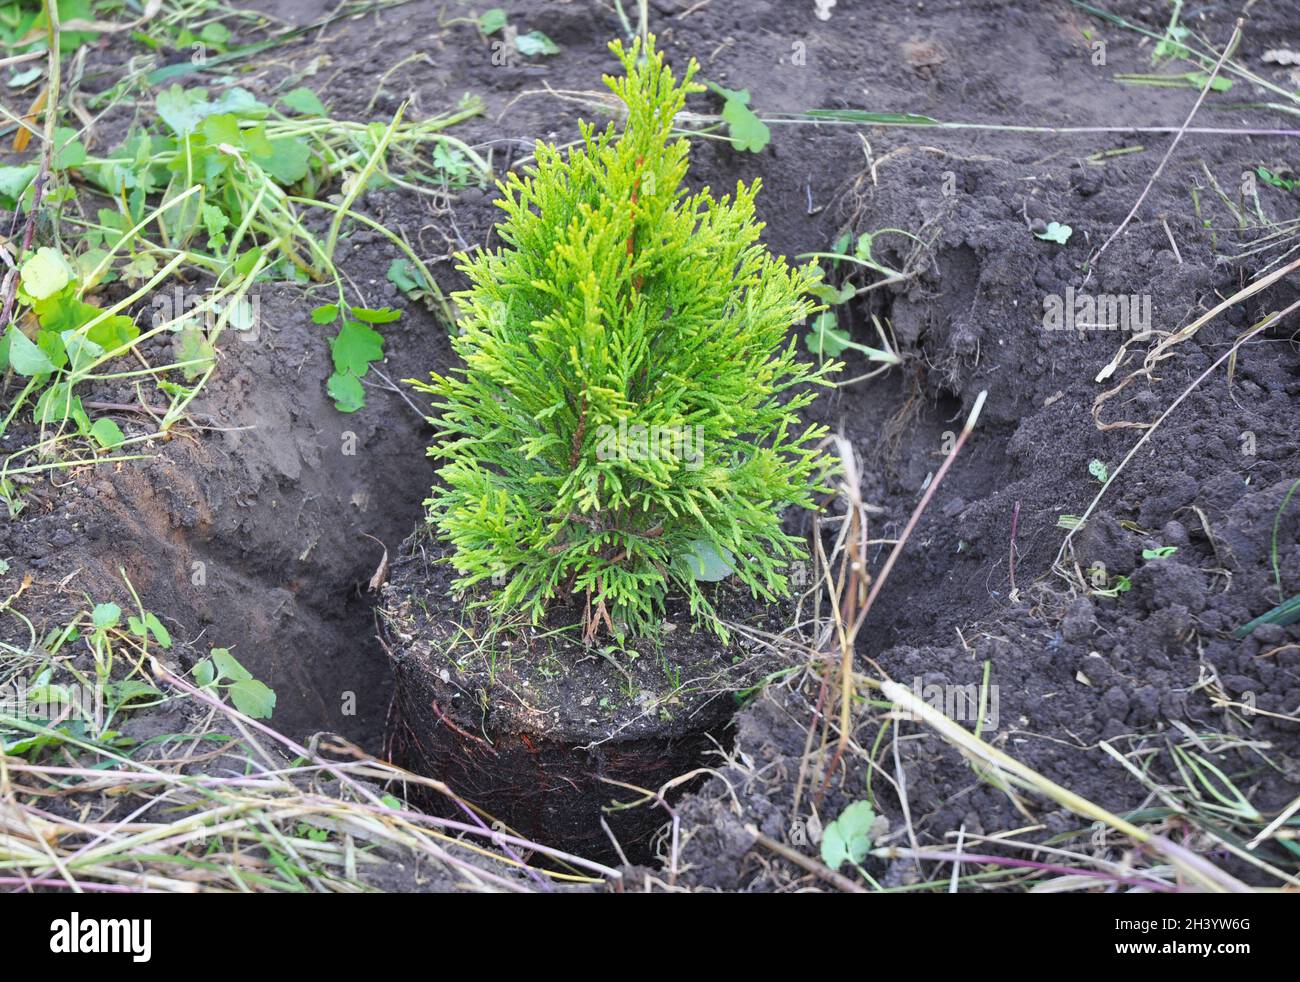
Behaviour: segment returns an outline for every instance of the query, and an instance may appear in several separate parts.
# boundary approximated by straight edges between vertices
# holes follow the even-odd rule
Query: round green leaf
[[[52,373],[56,367],[45,351],[30,340],[12,323],[7,330],[9,364],[15,372],[22,376],[29,377]]]
[[[707,540],[696,540],[691,543],[692,550],[686,557],[694,578],[699,581],[717,582],[734,572],[733,562],[734,558],[731,553],[724,549],[720,552]]]
[[[90,427],[90,435],[103,449],[112,449],[120,446],[124,439],[124,434],[116,422],[108,418],[101,418]]]
[[[871,833],[875,820],[875,814],[870,804],[864,800],[848,805],[838,818],[825,828],[821,846],[822,859],[832,869],[837,870],[845,862],[861,864],[871,847]]]
[[[72,268],[57,250],[47,247],[41,247],[21,265],[21,280],[24,291],[33,299],[43,300],[63,289],[71,280],[73,276]]]
[[[246,679],[230,685],[228,689],[232,702],[237,710],[255,719],[270,718],[276,703],[275,692],[263,683],[254,679]]]

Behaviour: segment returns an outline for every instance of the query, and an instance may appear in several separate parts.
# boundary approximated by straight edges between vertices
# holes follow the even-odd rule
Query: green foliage
[[[201,688],[224,691],[230,696],[231,702],[238,711],[255,719],[271,718],[277,699],[274,690],[254,678],[226,648],[212,648],[209,657],[202,659],[195,664],[193,671],[195,680]]]
[[[723,98],[724,102],[722,117],[728,128],[728,133],[737,149],[757,153],[766,147],[770,140],[770,130],[748,107],[750,96],[748,90],[731,90],[709,82],[708,88]]]
[[[1116,575],[1106,588],[1098,588],[1091,591],[1092,595],[1110,598],[1117,598],[1122,594],[1130,591],[1132,587],[1131,579],[1127,576],[1123,575]]]
[[[130,316],[113,313],[80,299],[86,287],[81,272],[55,248],[41,247],[29,254],[20,265],[16,297],[18,314],[0,336],[0,372],[11,372],[27,380],[21,392],[9,402],[8,415],[0,424],[0,434],[28,399],[34,399],[33,421],[40,426],[52,425],[67,428],[76,435],[92,437],[100,447],[108,448],[122,443],[121,430],[110,420],[92,424],[73,386],[96,364],[129,348],[139,336],[139,330]]]
[[[480,30],[484,35],[492,35],[506,26],[508,17],[507,12],[500,8],[492,8],[479,15],[477,23]]]
[[[1265,624],[1274,624],[1285,627],[1300,620],[1300,594],[1293,596],[1272,608],[1264,614],[1252,620],[1234,631],[1234,637],[1239,639],[1247,637],[1259,626]]]
[[[872,845],[872,833],[876,817],[870,802],[858,801],[847,806],[839,816],[825,828],[821,845],[821,854],[824,864],[837,871],[846,861],[858,866],[866,857]]]
[[[334,370],[327,382],[327,390],[341,412],[355,412],[365,404],[365,394],[361,381],[372,363],[382,360],[384,338],[372,325],[394,322],[401,313],[390,308],[371,309],[359,307],[348,307],[346,317],[338,304],[329,304],[316,307],[311,314],[316,324],[325,324],[338,320],[340,324],[339,332],[330,343],[331,353]]]
[[[294,279],[323,278],[323,263],[286,198],[289,187],[313,194],[328,177],[324,153],[284,122],[272,119],[272,110],[238,86],[212,97],[205,88],[183,88],[175,83],[156,96],[156,122],[147,128],[134,127],[106,159],[87,157],[78,144],[63,151],[73,167],[104,190],[117,204],[117,210],[102,208],[85,236],[88,242],[112,249],[124,243],[133,249],[133,263],[123,272],[128,280],[147,279],[159,265],[154,244],[127,234],[142,221],[153,202],[172,203],[160,213],[158,225],[165,249],[190,249],[189,257],[219,275],[250,253],[251,244],[274,243],[275,272]],[[269,133],[268,124],[280,129]]]
[[[561,49],[549,36],[539,30],[532,30],[525,33],[511,32],[507,36],[513,36],[514,49],[524,57],[550,56],[559,54]],[[508,15],[502,8],[492,8],[477,16],[475,23],[484,36],[490,36],[504,30],[508,25]]]
[[[850,271],[838,288],[827,281],[815,285],[810,292],[829,307],[814,319],[804,339],[807,350],[821,358],[838,357],[846,350],[856,350],[872,361],[882,363],[882,368],[852,381],[858,381],[887,370],[889,366],[901,363],[901,357],[893,348],[878,318],[873,314],[872,321],[881,342],[881,348],[874,348],[853,341],[848,327],[840,327],[840,319],[833,307],[845,305],[861,292],[849,280],[854,274],[863,270],[881,274],[890,279],[902,279],[903,273],[877,262],[871,254],[876,237],[888,233],[899,234],[922,245],[920,238],[902,229],[886,228],[873,233],[867,232],[859,235],[852,253],[847,252],[854,239],[847,230],[833,245],[830,252],[809,253],[799,258],[831,259],[833,268],[838,268],[842,262],[850,267]],[[868,285],[863,291],[874,288]]]
[[[0,208],[13,211],[18,201],[26,195],[39,171],[38,164],[12,165],[0,166]]]
[[[438,296],[437,287],[428,280],[423,271],[419,270],[408,260],[404,258],[393,259],[387,271],[387,279],[401,290],[409,299],[429,302],[436,301]]]
[[[1116,73],[1114,79],[1125,84],[1173,88],[1190,88],[1199,90],[1208,86],[1213,92],[1227,92],[1233,87],[1233,80],[1221,77],[1211,78],[1206,72],[1190,71],[1179,75],[1128,73]]]
[[[527,57],[535,57],[541,55],[548,56],[558,54],[560,50],[559,46],[539,29],[515,36],[515,46],[519,53]]]
[[[145,612],[142,617],[128,616],[128,625],[131,633],[143,639],[151,636],[165,649],[170,648],[172,643],[171,636],[156,615],[150,612]]]
[[[155,97],[156,116],[146,126],[135,126],[106,158],[88,157],[80,143],[71,142],[59,153],[66,167],[77,169],[119,203],[120,215],[101,209],[98,228],[109,244],[117,240],[110,233],[140,222],[152,202],[181,202],[163,212],[160,223],[167,249],[190,248],[194,262],[204,262],[218,275],[252,245],[267,249],[271,275],[298,280],[339,280],[333,261],[333,241],[319,242],[303,221],[303,208],[319,207],[337,217],[339,207],[326,199],[325,189],[341,178],[347,204],[362,190],[390,185],[399,179],[392,169],[399,165],[403,180],[413,184],[463,186],[478,179],[486,165],[471,149],[440,131],[480,111],[479,102],[467,98],[455,113],[404,124],[400,121],[363,123],[331,119],[319,98],[308,88],[291,89],[270,106],[236,85],[218,93],[174,83]],[[0,168],[0,204],[26,192],[32,176],[17,168]],[[382,234],[395,240],[394,233],[371,223]],[[197,184],[200,193],[184,196]]]
[[[1273,172],[1261,165],[1255,170],[1261,180],[1270,185],[1289,192],[1300,186],[1300,179],[1288,178]]]
[[[300,87],[292,90],[280,98],[280,103],[297,114],[310,117],[328,117],[328,112],[319,98],[310,88]]]
[[[133,39],[155,50],[182,50],[194,52],[211,50],[219,53],[227,51],[231,38],[231,30],[219,21],[209,22],[196,31],[184,26],[177,27],[156,21],[150,25],[150,31],[136,31],[131,34]]]
[[[444,462],[429,504],[431,519],[451,545],[460,588],[494,585],[487,602],[498,615],[521,610],[536,622],[553,597],[585,598],[591,631],[603,612],[616,633],[653,634],[670,589],[686,594],[692,613],[723,633],[696,578],[718,576],[723,561],[758,597],[787,595],[786,565],[804,554],[798,538],[784,533],[778,512],[788,504],[811,508],[823,460],[816,447],[826,428],[800,425],[797,414],[837,365],[802,363],[786,331],[818,308],[807,292],[819,282],[816,266],[792,268],[761,246],[754,210],[757,181],[722,199],[683,190],[689,146],[669,136],[698,66],[678,84],[651,42],[645,50],[610,45],[628,74],[605,81],[629,111],[624,132],[581,124],[582,141],[566,158],[553,146],[537,144],[537,166],[502,183],[502,248],[461,258],[472,288],[456,297],[464,314],[455,347],[466,367],[416,386],[433,395],[439,439],[429,454]]]
[[[1061,245],[1066,244],[1072,236],[1073,230],[1071,226],[1055,221],[1051,221],[1040,231],[1034,233],[1035,237],[1042,240],[1054,242]]]
[[[0,2],[0,48],[11,54],[46,47],[48,20],[43,3],[38,0],[10,0],[10,2]],[[61,25],[77,21],[92,21],[96,19],[91,0],[58,0],[55,4]],[[81,45],[97,39],[100,35],[90,31],[72,31],[64,29],[60,33],[60,51],[66,53],[73,52]]]
[[[882,348],[873,348],[851,340],[849,332],[839,327],[838,319],[834,310],[828,309],[820,313],[813,321],[809,331],[805,336],[805,345],[809,351],[819,357],[838,357],[846,350],[853,350],[863,353],[870,361],[883,362],[886,366],[900,363],[901,359],[890,347],[878,318],[873,315],[873,323],[882,342]]]
[[[269,106],[238,86],[217,93],[173,84],[155,97],[157,120],[133,129],[107,158],[90,158],[71,130],[59,157],[109,194],[117,209],[102,208],[84,236],[89,246],[116,251],[131,250],[131,259],[117,271],[130,283],[150,279],[176,251],[223,280],[253,276],[333,283],[338,301],[318,324],[340,319],[341,329],[331,345],[335,368],[325,386],[341,412],[357,411],[366,401],[361,381],[369,364],[382,358],[382,338],[367,325],[394,319],[398,314],[346,307],[343,280],[333,260],[345,219],[371,227],[404,253],[400,268],[402,288],[435,309],[445,302],[430,273],[403,238],[351,209],[363,190],[402,181],[411,185],[463,186],[477,179],[487,165],[469,147],[439,131],[480,111],[478,102],[467,99],[455,114],[403,124],[401,110],[389,124],[330,120],[320,99],[308,88],[293,88]],[[175,362],[189,382],[204,378],[216,360],[211,337],[196,327],[180,327],[172,345]],[[28,194],[32,175],[16,168],[0,168],[0,202]],[[321,240],[309,230],[302,209],[319,207],[332,216],[328,236]],[[155,201],[161,245],[137,234]],[[341,178],[342,203],[323,191]],[[401,178],[388,168],[393,164],[404,164]],[[236,310],[224,321],[236,327]]]
[[[37,758],[44,751],[62,748],[73,753],[91,746],[127,752],[137,743],[113,726],[121,714],[160,703],[167,698],[147,677],[142,669],[153,646],[171,648],[172,638],[159,617],[137,605],[137,614],[126,615],[116,603],[102,602],[78,613],[71,621],[49,628],[38,644],[44,662],[32,677],[20,672],[0,681],[0,753]],[[90,653],[89,663],[70,655],[73,645]],[[138,605],[139,599],[129,581],[126,582]]]

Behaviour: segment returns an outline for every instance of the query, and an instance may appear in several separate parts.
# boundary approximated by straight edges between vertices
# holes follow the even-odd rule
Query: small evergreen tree
[[[644,49],[611,43],[627,74],[604,80],[628,109],[625,130],[580,123],[582,143],[567,154],[538,142],[535,167],[500,184],[506,217],[498,230],[506,248],[459,258],[473,286],[456,297],[464,316],[454,346],[466,366],[418,387],[436,396],[438,439],[429,454],[443,461],[429,516],[452,546],[459,588],[492,584],[489,602],[496,615],[522,610],[536,622],[550,599],[573,596],[584,601],[587,641],[603,626],[614,634],[653,635],[671,588],[685,593],[696,620],[713,612],[697,581],[723,562],[759,597],[786,596],[788,563],[805,555],[800,542],[783,531],[778,511],[789,504],[811,508],[822,463],[816,445],[825,427],[801,427],[797,415],[832,364],[815,369],[797,360],[787,330],[817,309],[806,293],[820,275],[814,266],[793,269],[763,248],[753,210],[758,180],[721,199],[681,189],[688,165],[688,142],[669,135],[699,66],[692,60],[679,85],[651,39]]]

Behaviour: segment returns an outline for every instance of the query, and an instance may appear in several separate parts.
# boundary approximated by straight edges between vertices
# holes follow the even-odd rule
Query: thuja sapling
[[[501,182],[501,248],[459,257],[471,287],[455,297],[462,311],[461,332],[453,343],[465,366],[416,386],[433,395],[438,438],[429,454],[443,462],[428,513],[449,548],[460,591],[478,587],[495,616],[521,611],[536,622],[556,598],[581,602],[586,641],[599,634],[651,636],[661,624],[666,596],[675,591],[687,597],[692,616],[726,635],[696,577],[702,560],[724,558],[736,577],[764,600],[787,595],[789,563],[805,558],[802,543],[782,528],[780,511],[790,504],[811,509],[825,463],[818,446],[826,428],[801,424],[798,414],[837,365],[801,362],[787,331],[819,308],[807,294],[821,276],[814,265],[792,268],[761,245],[753,206],[760,182],[739,183],[733,197],[685,191],[689,143],[671,132],[688,93],[702,91],[693,59],[679,83],[650,38],[645,46],[610,44],[626,74],[604,80],[627,109],[623,130],[580,123],[581,142],[566,155],[539,141],[534,166]]]

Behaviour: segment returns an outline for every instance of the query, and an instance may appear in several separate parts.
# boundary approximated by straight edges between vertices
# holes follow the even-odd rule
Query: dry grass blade
[[[1070,546],[1074,535],[1088,520],[1108,490],[1128,463],[1146,443],[1157,429],[1200,384],[1226,362],[1231,362],[1244,344],[1300,308],[1300,300],[1281,311],[1275,312],[1241,335],[1227,351],[1217,359],[1178,396],[1152,424],[1142,424],[1148,428],[1121,461],[1108,475],[1106,480],[1077,523],[1064,538],[1058,552],[1055,564],[1059,570]]]
[[[1232,35],[1222,54],[1208,75],[1197,99],[1183,124],[1179,129],[1143,190],[1125,218],[1090,258],[1088,267],[1093,267],[1113,241],[1121,234],[1135,216],[1183,137],[1211,89],[1225,62],[1236,48],[1240,40],[1244,21],[1240,17],[1236,22]]]
[[[914,714],[969,758],[995,770],[1012,782],[1043,795],[1090,821],[1098,821],[1159,853],[1184,876],[1204,889],[1213,892],[1251,892],[1248,886],[1197,855],[1165,838],[1146,831],[1057,784],[977,737],[917,697],[906,687],[891,681],[881,683],[882,693],[905,711]]]
[[[1103,405],[1139,377],[1151,378],[1152,371],[1158,363],[1171,356],[1170,349],[1195,335],[1200,329],[1225,311],[1271,286],[1284,277],[1300,268],[1300,259],[1241,289],[1182,329],[1167,335],[1148,352],[1141,368],[1131,373],[1118,385],[1099,394],[1094,401],[1093,417],[1099,429],[1104,431],[1122,428],[1151,428],[1158,424],[1126,421],[1103,423],[1100,418],[1100,411]],[[1125,341],[1110,363],[1098,375],[1094,381],[1103,382],[1118,368],[1127,353],[1129,345],[1152,336],[1154,332],[1144,332]]]
[[[859,609],[858,594],[868,577],[865,561],[865,522],[859,506],[852,509],[850,516],[851,540],[857,548],[857,554],[848,571],[848,587],[835,596],[835,615],[841,658],[841,696],[839,740],[835,754],[827,768],[823,784],[824,788],[847,747],[852,732],[851,715],[854,643],[860,629],[910,537],[933,498],[935,493],[973,431],[987,397],[987,391],[982,390],[976,398],[965,424],[952,449],[930,483],[874,581],[866,598]],[[856,469],[852,481],[845,481],[852,500],[857,496]],[[846,465],[852,461],[851,455],[846,459]]]
[[[328,748],[353,758],[336,761],[298,744],[193,687],[155,661],[154,676],[214,710],[202,732],[212,739],[228,724],[244,732],[213,751],[193,752],[193,735],[177,734],[164,745],[189,745],[192,750],[168,758],[139,759],[60,734],[66,752],[58,764],[0,756],[0,884],[19,890],[67,890],[73,892],[355,892],[375,889],[376,878],[390,863],[412,860],[441,874],[442,889],[525,892],[562,883],[592,883],[620,877],[617,871],[486,826],[424,815],[379,792],[381,784],[419,782],[458,800],[438,782],[410,774],[348,746],[331,743]],[[523,864],[520,853],[538,853],[575,872],[542,873]],[[49,728],[5,718],[36,733]],[[292,761],[275,750],[276,743],[294,755]]]

